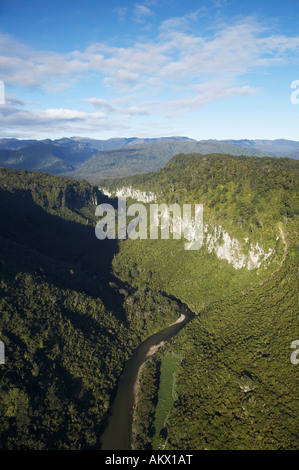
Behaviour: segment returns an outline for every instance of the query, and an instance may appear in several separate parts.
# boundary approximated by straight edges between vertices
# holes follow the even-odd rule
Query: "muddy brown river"
[[[101,443],[100,450],[131,450],[132,415],[135,396],[135,388],[140,368],[151,355],[179,332],[195,315],[183,304],[181,306],[181,316],[177,321],[164,329],[152,335],[139,345],[132,357],[127,361],[119,382],[116,395],[110,409],[110,413],[107,426],[100,439]]]

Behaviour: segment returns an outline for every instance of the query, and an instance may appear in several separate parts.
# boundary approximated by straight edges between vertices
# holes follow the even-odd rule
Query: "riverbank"
[[[167,327],[149,337],[144,342],[140,344],[133,355],[126,364],[122,375],[120,379],[116,396],[111,408],[111,412],[108,424],[101,438],[101,450],[131,450],[131,443],[132,421],[136,392],[136,386],[142,365],[160,348],[165,344],[183,328],[189,319],[187,314],[181,314],[178,319]],[[190,311],[190,319],[192,317]]]
[[[161,341],[159,344],[151,346],[149,349],[148,353],[146,355],[146,359],[150,358],[153,354],[154,354],[162,347],[166,344],[167,344],[167,341]],[[138,392],[138,384],[139,378],[143,368],[144,368],[146,361],[144,361],[140,366],[137,375],[136,381],[134,385],[134,406],[136,401],[136,397]],[[167,327],[168,328],[175,325],[179,324],[186,320],[186,316],[182,313],[179,318],[174,322]]]

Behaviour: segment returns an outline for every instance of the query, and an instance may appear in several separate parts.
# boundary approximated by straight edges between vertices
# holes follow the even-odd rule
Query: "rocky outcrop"
[[[156,202],[156,196],[155,194],[151,192],[147,192],[132,188],[133,187],[122,187],[124,188],[119,188],[112,192],[110,192],[103,188],[99,188],[100,191],[107,196],[110,197],[113,195],[115,197],[120,197],[131,198],[136,200],[139,202],[147,203],[150,202]]]
[[[248,238],[244,239],[244,244],[235,238],[232,238],[221,226],[213,227],[206,225],[204,227],[204,242],[209,252],[214,251],[218,258],[226,260],[235,267],[233,268],[239,269],[246,267],[248,270],[260,267],[266,263],[274,253],[273,248],[266,251],[257,243],[254,244],[250,243]]]
[[[257,243],[251,243],[247,237],[242,241],[232,237],[224,230],[222,226],[213,226],[210,224],[205,224],[203,228],[203,245],[207,248],[210,253],[215,252],[218,258],[228,261],[236,269],[245,268],[249,270],[265,266],[270,262],[274,252],[273,247],[266,250]],[[148,203],[158,201],[155,193],[142,191],[131,187],[123,187],[111,192],[103,188],[99,188],[101,192],[109,197],[129,197],[140,202]],[[195,227],[190,226],[190,234]]]
[[[69,185],[65,188],[60,188],[56,198],[55,205],[61,207],[66,207],[72,210],[81,208],[85,206],[97,205],[99,197],[99,191],[97,187],[93,186],[87,187],[88,186],[83,187],[79,185]]]

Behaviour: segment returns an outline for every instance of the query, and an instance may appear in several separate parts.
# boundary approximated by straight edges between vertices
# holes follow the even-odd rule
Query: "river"
[[[135,398],[137,378],[140,370],[145,361],[161,347],[180,331],[195,315],[183,304],[181,304],[181,316],[177,321],[164,329],[152,335],[139,345],[132,357],[127,362],[120,378],[115,398],[111,406],[110,413],[107,426],[101,437],[101,450],[131,450],[132,415]]]

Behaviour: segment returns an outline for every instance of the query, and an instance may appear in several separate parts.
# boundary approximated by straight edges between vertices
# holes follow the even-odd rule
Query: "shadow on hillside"
[[[123,298],[114,287],[110,286],[109,282],[117,282],[112,273],[111,264],[114,256],[118,251],[118,240],[100,240],[96,238],[94,226],[80,224],[48,213],[40,206],[35,203],[29,191],[19,191],[11,192],[0,190],[0,275],[2,279],[13,280],[18,273],[24,272],[40,276],[45,281],[53,284],[62,289],[72,289],[86,294],[93,297],[100,297],[107,308],[117,313],[118,318],[124,318]],[[97,203],[107,202],[114,205],[118,200],[112,201],[103,196],[103,200]]]

